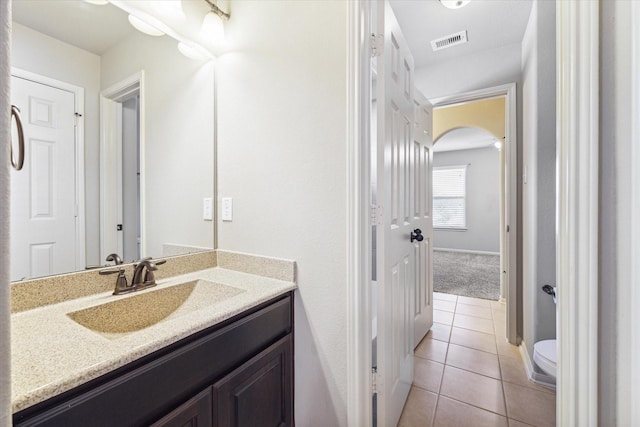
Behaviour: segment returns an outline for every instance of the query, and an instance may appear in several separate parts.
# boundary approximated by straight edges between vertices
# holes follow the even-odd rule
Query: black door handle
[[[416,228],[411,234],[410,239],[412,243],[415,239],[416,240],[419,242],[423,241],[424,237],[422,234],[422,231],[418,228]]]

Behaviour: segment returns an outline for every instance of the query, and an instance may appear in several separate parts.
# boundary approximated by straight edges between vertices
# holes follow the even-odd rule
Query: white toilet
[[[557,360],[557,347],[556,339],[550,339],[537,342],[534,344],[533,359],[534,363],[545,373],[555,379],[557,375],[557,368],[556,364]],[[543,291],[553,296],[554,303],[557,303],[557,287],[552,287],[548,286],[543,287]]]
[[[556,339],[550,339],[537,342],[534,344],[533,361],[540,369],[548,375],[556,378],[557,369],[556,366],[556,356],[557,354]]]

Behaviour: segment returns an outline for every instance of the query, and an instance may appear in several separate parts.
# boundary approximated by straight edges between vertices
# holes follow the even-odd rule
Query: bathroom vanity
[[[295,287],[291,263],[291,280],[275,279],[232,269],[248,265],[238,261],[238,255],[226,253],[228,263],[220,267],[221,256],[216,267],[160,280],[156,288],[121,296],[105,292],[15,313],[12,318],[13,330],[14,426],[52,425],[77,426],[254,426],[293,425],[293,291]]]

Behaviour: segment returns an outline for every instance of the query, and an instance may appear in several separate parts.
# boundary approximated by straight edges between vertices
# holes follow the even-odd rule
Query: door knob
[[[422,236],[422,231],[418,228],[416,228],[411,234],[410,239],[412,243],[415,239],[416,240],[419,242],[421,242],[424,238],[423,234]]]

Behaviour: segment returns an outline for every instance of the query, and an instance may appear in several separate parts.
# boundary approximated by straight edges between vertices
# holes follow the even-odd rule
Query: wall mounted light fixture
[[[148,35],[155,36],[163,36],[165,33],[157,28],[159,26],[149,22],[147,18],[146,20],[132,14],[129,14],[128,19],[131,25],[138,30]]]
[[[157,36],[166,35],[176,40],[178,49],[186,57],[201,61],[215,59],[215,54],[211,47],[210,38],[205,38],[200,32],[201,28],[197,26],[206,10],[200,2],[194,9],[195,2],[188,2],[191,4],[184,4],[179,0],[109,0],[112,4],[128,13],[130,23],[138,30],[146,34]],[[210,11],[223,19],[229,19],[229,14],[222,11],[215,5],[207,1]]]
[[[224,21],[229,20],[230,14],[223,11],[214,3],[209,0],[203,0],[208,4],[211,9],[205,16],[202,25],[200,32],[205,37],[212,40],[220,40],[224,38]]]

